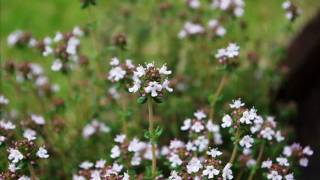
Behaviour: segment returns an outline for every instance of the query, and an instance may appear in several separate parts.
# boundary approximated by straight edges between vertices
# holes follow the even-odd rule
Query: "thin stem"
[[[28,164],[29,172],[30,170],[31,180],[36,180],[36,174],[34,169],[32,165],[30,164]]]
[[[149,130],[150,140],[152,147],[152,179],[155,179],[156,177],[156,143],[154,142],[153,135],[152,135],[154,130],[153,119],[153,114],[152,101],[150,98],[148,101],[149,123]]]
[[[216,101],[219,96],[220,95],[223,88],[226,83],[227,77],[227,76],[228,75],[224,74],[219,83],[218,87],[215,92],[212,100],[209,114],[209,119],[213,120],[214,112],[215,114],[215,109]]]
[[[233,164],[234,161],[237,155],[238,147],[239,138],[240,134],[240,129],[238,126],[235,136],[234,149],[233,147],[231,158],[230,157],[229,163]]]
[[[260,145],[259,152],[257,159],[256,167],[260,166],[261,161],[262,159],[265,146],[265,142],[264,142]],[[249,178],[248,179],[248,180],[252,180],[254,177],[256,170],[256,168],[252,168],[250,174]]]

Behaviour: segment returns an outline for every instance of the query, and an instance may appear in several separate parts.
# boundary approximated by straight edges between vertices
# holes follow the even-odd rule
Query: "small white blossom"
[[[158,91],[159,93],[162,89],[162,85],[155,81],[151,82],[149,82],[148,86],[144,88],[145,92],[147,93],[151,93],[151,96],[154,97],[158,96]]]
[[[110,157],[114,159],[120,157],[121,152],[119,146],[115,145],[111,150],[111,154]]]
[[[198,111],[194,113],[194,116],[199,120],[201,120],[207,117],[207,116],[203,111],[199,110]]]
[[[36,131],[35,131],[31,129],[26,129],[23,134],[23,137],[27,139],[29,141],[35,140],[36,138]]]
[[[182,164],[182,160],[180,158],[177,154],[171,154],[169,158],[169,160],[171,163],[171,167],[176,168],[176,167],[181,165]]]
[[[31,116],[31,120],[37,124],[40,125],[44,125],[45,123],[45,119],[41,116],[33,114]]]
[[[220,172],[219,170],[214,168],[215,167],[210,165],[208,166],[207,166],[205,170],[203,170],[202,174],[203,176],[207,176],[209,180],[210,179],[213,179],[215,175],[216,177]]]
[[[254,139],[249,135],[245,135],[239,142],[240,146],[247,148],[253,147],[252,146],[253,142],[254,144]]]
[[[201,162],[198,158],[194,157],[188,162],[187,166],[187,170],[188,174],[197,173],[202,167],[202,166]]]
[[[106,160],[101,159],[101,160],[96,161],[95,166],[95,168],[101,169],[104,168],[105,164],[106,164]]]
[[[262,162],[261,167],[261,168],[265,168],[270,169],[272,165],[272,161],[269,159],[267,160]]]
[[[233,174],[231,168],[232,164],[231,163],[227,163],[223,169],[222,174],[223,180],[228,180],[233,179]]]
[[[229,104],[230,108],[237,109],[238,109],[245,105],[246,104],[242,103],[240,98],[236,100],[232,100],[232,104]]]
[[[126,73],[127,72],[120,67],[119,66],[112,68],[109,72],[108,79],[112,81],[118,81],[122,79],[123,79],[126,74]]]
[[[273,130],[269,127],[265,127],[267,128],[262,129],[260,133],[264,139],[266,139],[270,141],[271,139],[272,141],[272,139],[275,134],[274,130]]]
[[[216,148],[215,148],[213,149],[212,149],[208,151],[207,150],[207,154],[214,158],[218,156],[222,155],[222,152],[220,151]]]
[[[120,135],[116,135],[116,138],[115,136],[114,141],[121,144],[125,141],[126,135],[124,134],[118,134]]]
[[[222,120],[223,124],[222,122],[221,126],[223,128],[231,127],[232,123],[232,118],[228,115],[224,115],[223,119]]]
[[[301,158],[299,161],[300,166],[305,167],[307,167],[309,162],[307,158]]]
[[[283,157],[278,157],[277,159],[276,157],[276,161],[280,164],[279,165],[283,166],[287,166],[288,168],[289,164],[288,159]]]
[[[284,176],[285,180],[295,180],[293,173],[291,173],[286,175],[285,174],[285,178]]]
[[[167,66],[165,65],[164,65],[159,69],[159,73],[165,75],[169,75],[173,72],[171,70],[167,70]]]
[[[1,95],[0,96],[0,105],[6,105],[10,102],[9,101],[5,96]]]
[[[91,168],[91,166],[92,168],[94,164],[93,163],[88,161],[86,161],[82,162],[79,166],[81,168],[86,170]]]
[[[308,156],[312,156],[313,154],[313,150],[309,147],[311,146],[306,146],[303,150],[303,154],[304,154]]]
[[[8,159],[13,163],[17,163],[24,158],[23,154],[18,150],[17,149],[9,148],[9,154]]]
[[[203,125],[200,121],[197,121],[192,125],[191,130],[197,133],[199,133],[203,130],[204,130],[205,127]]]
[[[117,57],[113,57],[110,62],[111,67],[112,66],[116,66],[120,64],[118,63],[120,63],[118,58]]]
[[[44,159],[49,158],[49,155],[46,149],[42,147],[40,147],[37,152],[36,154],[39,158],[43,158]]]
[[[191,125],[192,121],[192,120],[188,118],[189,119],[184,120],[183,125],[182,127],[181,125],[181,130],[184,131],[189,130],[192,124]]]
[[[277,171],[271,171],[271,172],[267,174],[267,179],[276,180],[282,180],[282,176],[280,175],[279,174]]]
[[[171,180],[182,180],[182,177],[178,175],[178,174],[174,169],[173,172],[172,170],[168,179]]]

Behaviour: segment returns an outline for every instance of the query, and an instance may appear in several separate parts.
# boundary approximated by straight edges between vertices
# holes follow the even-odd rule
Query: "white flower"
[[[208,179],[213,179],[214,177],[215,176],[219,174],[220,172],[219,170],[214,168],[214,166],[207,166],[205,170],[203,170],[202,175],[204,176],[208,176]]]
[[[114,163],[112,167],[112,170],[119,173],[119,171],[120,173],[123,168],[123,165],[116,163]]]
[[[145,92],[147,93],[151,93],[151,96],[154,97],[158,96],[158,91],[159,93],[162,89],[162,85],[155,81],[151,81],[153,82],[149,82],[148,86],[144,88]]]
[[[233,174],[231,168],[232,164],[231,163],[227,163],[223,169],[222,174],[223,180],[228,180],[233,179]]]
[[[218,132],[214,134],[214,143],[218,145],[221,145],[223,143],[222,136],[219,132]]]
[[[5,96],[1,95],[0,96],[0,104],[5,105],[6,105],[10,102],[9,101]]]
[[[9,36],[8,35],[7,42],[9,46],[14,46],[19,40],[22,36],[23,34],[23,32],[19,30],[12,32]]]
[[[16,128],[16,127],[13,123],[9,121],[1,120],[0,123],[0,127],[6,130],[12,130]]]
[[[267,174],[267,179],[276,180],[282,180],[282,176],[277,173],[279,172],[275,171],[271,171],[271,172]]]
[[[118,63],[120,63],[118,58],[117,57],[113,57],[110,62],[111,67],[112,66],[116,66],[120,64]]]
[[[190,120],[189,118],[185,120],[184,119],[183,126],[181,126],[181,130],[184,131],[189,130],[191,126],[192,120],[191,122],[191,118]]]
[[[13,173],[17,171],[16,170],[22,169],[19,167],[17,167],[15,163],[9,163],[8,168],[9,171]]]
[[[187,2],[190,8],[194,9],[198,9],[200,6],[200,1],[198,0],[188,0]]]
[[[108,79],[112,81],[118,81],[122,79],[123,79],[126,74],[126,73],[127,72],[120,67],[119,66],[112,68],[109,72]]]
[[[294,178],[293,173],[292,173],[285,175],[285,180],[294,180]]]
[[[197,121],[192,125],[191,130],[197,133],[202,132],[200,131],[204,130],[205,127],[203,125],[200,121]]]
[[[170,149],[174,149],[183,148],[184,147],[184,143],[182,141],[178,140],[174,139],[176,140],[172,140],[170,143],[169,149],[170,147]]]
[[[186,145],[186,150],[189,151],[196,151],[197,149],[197,147],[193,142],[189,141]]]
[[[24,175],[19,178],[17,179],[20,180],[30,180],[30,177]]]
[[[144,143],[139,141],[139,140],[135,138],[129,143],[128,150],[130,152],[136,152],[140,151],[145,147]]]
[[[17,149],[9,148],[9,153],[8,160],[9,160],[13,163],[17,163],[24,158],[23,154],[18,150]]]
[[[231,127],[232,123],[232,118],[228,115],[224,115],[223,119],[222,120],[223,123],[221,125],[222,128]]]
[[[52,41],[53,40],[49,37],[45,37],[43,41],[44,44],[48,46],[51,45]]]
[[[182,180],[182,177],[178,175],[178,174],[174,169],[173,172],[172,170],[168,179],[171,180]]]
[[[106,160],[101,159],[97,161],[96,160],[95,168],[101,169],[104,168],[105,164],[106,164]]]
[[[181,165],[182,163],[182,161],[178,155],[173,153],[173,154],[170,155],[169,160],[171,162],[171,166],[174,168],[176,168],[176,167]]]
[[[58,42],[62,40],[63,38],[63,34],[61,32],[57,32],[53,40],[54,42]]]
[[[82,162],[79,166],[81,168],[86,170],[91,168],[91,166],[92,168],[94,164],[93,163],[88,161],[86,161]]]
[[[210,120],[209,120],[206,125],[206,127],[209,132],[217,133],[221,130],[220,129],[219,125],[215,124]]]
[[[287,166],[288,168],[289,164],[288,159],[283,157],[278,157],[277,159],[276,157],[276,161],[280,164],[279,165],[283,166]]]
[[[128,173],[124,173],[123,176],[122,180],[130,180],[130,177]]]
[[[73,35],[81,37],[82,35],[83,37],[84,32],[82,31],[80,27],[76,26],[75,28],[74,26],[73,33],[72,31]]]
[[[143,66],[139,65],[136,69],[136,71],[134,71],[134,76],[140,77],[144,76],[146,72],[145,73],[145,68]]]
[[[73,174],[72,180],[86,180],[86,178],[82,176],[74,175]]]
[[[91,172],[90,180],[101,180],[100,171],[96,170],[95,170]]]
[[[250,148],[254,142],[254,139],[249,135],[245,135],[240,141],[240,143],[239,141],[240,146],[247,148]]]
[[[202,166],[201,162],[198,158],[194,157],[188,162],[187,166],[187,170],[188,174],[197,173],[202,167]]]
[[[118,157],[120,157],[121,152],[119,146],[115,145],[111,150],[111,154],[110,157],[114,159]]]
[[[198,151],[201,152],[207,149],[207,148],[209,144],[209,140],[204,136],[199,136],[194,142],[194,144],[198,147]]]
[[[44,125],[45,123],[45,119],[41,116],[33,114],[31,116],[31,120],[37,124],[40,125]]]
[[[230,108],[237,109],[238,109],[245,105],[246,104],[242,103],[240,98],[236,100],[232,100],[232,104],[229,104]]]
[[[45,46],[43,53],[43,56],[47,56],[53,53],[53,49],[49,46]]]
[[[136,78],[135,78],[133,82],[133,86],[128,89],[130,91],[128,92],[134,93],[138,91],[141,87],[141,83],[140,79]]]
[[[31,48],[36,46],[37,44],[37,40],[33,38],[30,38],[29,42],[28,43],[28,47],[30,47]]]
[[[54,60],[51,66],[51,70],[54,71],[60,71],[63,66],[63,65],[60,59],[55,59],[57,60]]]
[[[162,84],[162,88],[166,89],[168,92],[172,92],[173,90],[173,89],[169,87],[170,81],[169,82],[166,78]]]
[[[290,157],[292,154],[292,150],[290,146],[285,146],[282,153],[287,157]]]
[[[133,166],[137,166],[141,164],[141,158],[138,153],[135,153],[131,160],[131,165]]]
[[[279,142],[283,141],[284,139],[284,138],[281,133],[280,131],[277,131],[275,135],[276,141]]]
[[[272,160],[268,159],[268,160],[262,162],[261,167],[261,168],[265,168],[270,169],[272,165]]]
[[[136,68],[135,67],[132,62],[132,60],[128,59],[126,59],[125,62],[126,66],[130,69]]]
[[[253,108],[251,109],[249,110],[251,111],[247,111],[243,112],[241,119],[240,117],[240,122],[244,124],[252,124],[252,121],[256,118],[257,118],[256,110]]]
[[[114,139],[115,142],[122,144],[124,141],[126,137],[126,135],[124,134],[118,134],[120,135],[116,135],[116,137]]]
[[[34,130],[30,129],[26,129],[23,134],[23,137],[27,139],[29,141],[35,140],[36,138],[36,132]]]
[[[207,154],[214,158],[218,156],[222,155],[222,152],[220,151],[216,148],[215,148],[213,149],[212,149],[208,151],[207,150]]]
[[[274,130],[273,130],[269,127],[264,128],[263,131],[262,129],[260,133],[264,139],[271,140],[272,140],[272,138],[275,134]]]
[[[195,115],[194,116],[199,120],[206,118],[207,116],[203,111],[199,110],[193,114]]]
[[[36,154],[39,158],[43,158],[44,159],[49,158],[49,155],[46,149],[42,147],[40,147],[37,152]]]
[[[300,166],[305,167],[307,167],[309,162],[307,158],[301,158],[299,161]]]
[[[164,65],[159,69],[159,73],[165,75],[169,75],[173,72],[171,70],[167,70],[167,66],[165,65]]]
[[[308,156],[312,156],[313,154],[313,150],[309,147],[311,146],[306,146],[303,150],[303,154],[304,154]]]
[[[247,161],[246,164],[247,167],[252,167],[256,165],[256,160],[252,159],[251,159]]]

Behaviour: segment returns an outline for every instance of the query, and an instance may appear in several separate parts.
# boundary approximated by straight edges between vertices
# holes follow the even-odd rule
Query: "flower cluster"
[[[291,21],[294,21],[301,13],[301,9],[300,9],[291,2],[293,1],[287,0],[284,3],[283,1],[282,7],[286,12],[286,18]]]
[[[226,11],[232,13],[234,16],[239,17],[243,16],[244,12],[244,8],[245,4],[243,0],[213,0],[212,4],[212,8],[217,9],[217,8],[223,11]]]
[[[104,124],[105,123],[99,122],[100,121],[94,119],[93,121],[88,124],[83,128],[82,134],[85,139],[87,139],[93,135],[101,132],[102,133],[108,133],[110,132],[110,128]]]
[[[237,44],[233,43],[229,43],[229,45],[225,48],[218,49],[218,51],[215,56],[219,61],[219,62],[224,64],[227,63],[231,63],[231,61],[235,59],[239,56],[239,52],[240,48]]]
[[[58,84],[54,84],[50,83],[49,79],[44,73],[42,66],[36,63],[23,62],[19,63],[12,61],[5,63],[5,68],[9,74],[17,75],[15,77],[15,78],[18,83],[22,83],[28,81],[32,81],[34,85],[37,89],[40,96],[46,95],[50,95],[56,92],[60,89]]]

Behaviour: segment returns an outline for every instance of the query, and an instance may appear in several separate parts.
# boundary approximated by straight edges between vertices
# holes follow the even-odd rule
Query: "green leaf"
[[[138,98],[137,101],[138,104],[143,104],[147,101],[147,97],[146,96],[142,96]]]
[[[153,97],[153,100],[157,103],[162,103],[163,101],[163,97]]]

